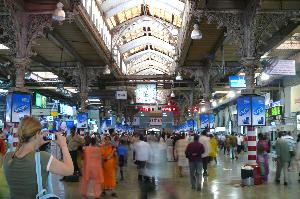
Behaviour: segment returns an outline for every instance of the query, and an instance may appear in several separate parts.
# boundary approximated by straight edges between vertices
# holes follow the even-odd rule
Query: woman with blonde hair
[[[46,143],[43,138],[43,134],[41,132],[42,127],[40,123],[36,118],[27,116],[23,118],[19,125],[17,134],[18,134],[19,143],[15,152],[10,152],[5,155],[4,160],[4,173],[9,187],[11,199],[30,199],[35,198],[38,193],[37,182],[35,156],[36,151],[38,151],[40,146]],[[56,143],[61,147],[63,155],[63,163],[48,153],[43,151],[40,152],[40,161],[43,187],[47,187],[48,172],[64,176],[72,175],[74,170],[72,162],[67,146],[65,137],[64,137],[58,133]]]

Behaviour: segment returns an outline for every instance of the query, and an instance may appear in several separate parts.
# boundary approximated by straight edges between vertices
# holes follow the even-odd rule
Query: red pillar
[[[247,133],[248,141],[248,164],[251,165],[256,165],[257,146],[257,142],[256,141],[257,137],[256,136],[255,127],[253,126],[248,126],[247,131],[248,129]]]

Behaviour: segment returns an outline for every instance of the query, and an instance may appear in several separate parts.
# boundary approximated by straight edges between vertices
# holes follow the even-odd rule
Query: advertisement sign
[[[246,88],[246,83],[245,76],[230,76],[229,79],[229,83],[231,88]]]
[[[156,84],[138,84],[136,88],[135,94],[136,96],[136,103],[156,103],[156,96],[157,92],[156,88]]]
[[[88,126],[88,113],[78,113],[77,116],[77,128],[87,128]]]
[[[215,115],[213,114],[209,114],[209,123],[210,129],[214,129],[215,127]]]
[[[8,93],[6,100],[6,122],[11,122],[11,116],[12,112],[11,108],[12,104],[12,93]]]
[[[200,128],[202,129],[209,128],[209,114],[200,114]]]
[[[69,129],[74,126],[75,126],[75,124],[73,120],[68,120],[70,121],[66,121],[66,127]]]
[[[295,60],[274,60],[273,63],[272,62],[268,68],[267,67],[266,73],[272,75],[296,75],[296,73]]]
[[[47,106],[47,97],[44,96],[38,93],[36,93],[35,104],[36,106],[42,108],[46,108]]]
[[[35,116],[49,116],[51,111],[51,109],[45,109],[33,108],[32,111],[32,115]]]
[[[25,116],[30,116],[31,114],[31,95],[26,93],[13,93],[12,96],[11,118],[11,122],[20,122],[21,119]]]
[[[290,104],[291,108],[291,112],[300,112],[300,85],[295,86],[291,87],[291,100]]]
[[[116,91],[116,99],[126,100],[127,98],[127,91]]]
[[[265,98],[262,96],[253,96],[252,99],[252,125],[255,126],[264,126],[265,124],[265,116],[266,118],[265,109]]]
[[[251,111],[251,97],[249,96],[242,96],[244,97],[240,97],[237,99],[237,103],[238,121],[238,125],[241,126],[245,126],[250,125],[252,124]]]

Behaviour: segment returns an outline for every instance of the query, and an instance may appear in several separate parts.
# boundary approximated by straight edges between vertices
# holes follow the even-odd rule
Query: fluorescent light
[[[89,102],[100,102],[100,99],[94,98],[95,99],[91,98],[93,99],[88,99]]]
[[[2,44],[0,44],[0,50],[7,50],[10,49],[6,46]]]
[[[264,72],[263,72],[260,77],[262,81],[266,81],[270,79],[270,75]]]
[[[236,94],[235,93],[234,91],[229,91],[227,95],[229,98],[234,98]]]

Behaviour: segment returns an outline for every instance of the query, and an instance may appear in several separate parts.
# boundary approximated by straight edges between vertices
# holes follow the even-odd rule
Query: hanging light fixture
[[[54,10],[52,17],[53,20],[61,22],[65,20],[65,10],[64,12],[63,7],[64,5],[60,2],[58,2],[56,6],[58,7]]]
[[[175,97],[175,93],[172,91],[170,95],[172,99],[173,98]]]
[[[260,77],[262,81],[266,81],[270,79],[270,75],[264,72],[262,72],[261,75],[261,77]]]
[[[103,73],[105,75],[109,75],[111,72],[108,65],[106,65],[106,67]]]
[[[194,26],[194,28],[191,34],[191,39],[196,40],[202,39],[202,34],[199,28],[199,25],[198,24],[194,24],[193,28]]]
[[[176,77],[175,80],[180,81],[184,80],[183,79],[183,78],[179,72],[178,72]]]

